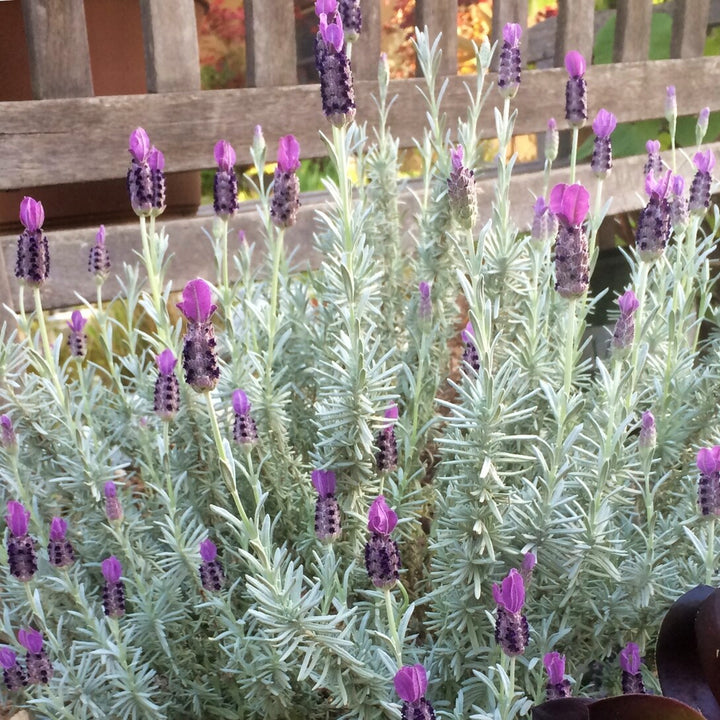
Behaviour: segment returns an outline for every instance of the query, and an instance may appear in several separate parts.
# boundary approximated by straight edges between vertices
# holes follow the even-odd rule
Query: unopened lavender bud
[[[696,172],[692,182],[689,194],[688,206],[689,212],[700,216],[704,215],[710,203],[710,190],[712,182],[712,171],[715,165],[715,158],[712,150],[709,149],[702,152],[698,152],[694,155],[693,160],[696,168]]]
[[[400,558],[397,543],[389,536],[397,523],[397,515],[386,503],[384,496],[378,496],[370,508],[368,518],[368,529],[371,535],[365,547],[365,563],[369,578],[375,587],[382,588],[393,587],[399,578]]]
[[[213,207],[216,215],[224,221],[235,214],[239,206],[238,199],[238,182],[234,167],[236,160],[236,154],[232,146],[226,140],[221,140],[216,143],[214,150],[214,156],[218,167],[214,177]]]
[[[641,260],[648,262],[652,262],[658,259],[663,253],[668,241],[671,229],[670,206],[666,197],[672,172],[668,170],[664,175],[656,176],[653,172],[649,172],[646,178],[646,190],[649,196],[649,200],[644,209],[640,213],[636,227],[635,238],[636,247]]]
[[[2,647],[0,650],[0,665],[3,669],[3,680],[7,689],[11,692],[21,690],[28,684],[27,676],[24,669],[17,663],[17,657],[14,651],[7,647]]]
[[[177,359],[171,349],[167,348],[155,357],[159,372],[155,382],[154,391],[154,412],[164,421],[171,421],[178,412],[180,403],[179,382],[175,372]]]
[[[18,633],[18,640],[23,647],[28,651],[25,660],[27,675],[27,683],[31,685],[38,684],[48,684],[53,673],[53,666],[46,653],[43,647],[43,639],[41,633],[33,629],[21,629]]]
[[[660,142],[657,140],[648,140],[646,143],[647,159],[643,169],[643,173],[646,177],[650,173],[657,177],[663,174],[663,163],[660,154]]]
[[[378,65],[378,83],[381,88],[387,88],[390,78],[390,72],[388,58],[386,52],[381,52]]]
[[[655,419],[651,411],[645,411],[642,415],[640,430],[638,440],[639,449],[641,454],[646,456],[652,452],[656,446],[657,440],[657,435]]]
[[[257,443],[258,437],[256,423],[251,414],[251,404],[245,392],[241,389],[237,389],[233,392],[232,399],[232,403],[235,414],[233,430],[233,437],[236,442],[242,445],[251,445]]]
[[[632,290],[627,290],[618,300],[621,314],[617,321],[615,326],[611,343],[613,350],[619,354],[623,354],[630,350],[633,344],[635,336],[635,326],[634,315],[639,306],[639,302],[635,294]]]
[[[459,145],[451,151],[451,171],[447,181],[448,191],[448,199],[453,218],[459,227],[468,230],[472,229],[477,219],[477,201],[474,172],[463,164],[463,147]]]
[[[312,483],[318,494],[316,502],[314,527],[316,536],[321,542],[328,543],[337,540],[341,535],[342,531],[339,505],[335,496],[336,488],[336,477],[334,472],[329,470],[313,470],[312,475]]]
[[[588,119],[588,113],[587,86],[584,76],[586,69],[586,63],[582,54],[577,51],[570,51],[565,58],[565,66],[569,75],[566,85],[566,118],[571,127],[582,127]]]
[[[559,228],[555,249],[555,268],[556,280],[555,289],[563,298],[572,299],[580,297],[587,291],[589,284],[589,268],[588,245],[583,224],[589,208],[589,193],[581,184],[570,185],[560,184],[554,187],[550,196],[550,209],[558,216]]]
[[[688,201],[684,194],[684,189],[685,185],[683,177],[679,175],[673,175],[671,181],[671,197],[669,203],[671,224],[674,232],[678,234],[682,233],[687,227],[689,220],[689,214]]]
[[[124,515],[123,509],[120,500],[117,496],[117,491],[115,485],[112,481],[107,481],[104,486],[105,508],[105,512],[107,519],[111,522],[118,522],[122,520]]]
[[[324,114],[333,125],[342,127],[352,122],[356,111],[352,72],[349,59],[346,53],[343,30],[338,15],[330,23],[325,15],[320,15],[320,26],[316,46],[316,64],[320,78],[322,106]]]
[[[677,119],[677,102],[675,85],[666,87],[665,112],[665,118],[672,127],[675,123]]]
[[[542,250],[551,244],[557,235],[558,229],[558,219],[546,203],[543,197],[538,197],[535,203],[534,208],[530,240],[532,246],[538,250]]]
[[[361,11],[360,0],[339,0],[337,13],[338,12],[342,21],[342,25],[347,42],[352,43],[358,41],[362,28],[362,15]]]
[[[398,417],[398,410],[397,405],[393,403],[385,412],[385,417],[389,422],[377,435],[375,439],[375,444],[378,449],[376,456],[376,465],[379,473],[387,472],[391,472],[397,468],[398,453],[397,442],[395,434],[395,422]]]
[[[101,563],[101,568],[105,581],[102,594],[103,609],[106,616],[116,619],[122,617],[125,613],[125,588],[124,583],[121,579],[122,571],[122,567],[120,561],[114,556],[110,556]]]
[[[300,167],[299,154],[299,143],[293,135],[288,135],[279,139],[278,160],[274,175],[273,193],[270,210],[272,220],[275,225],[282,228],[286,228],[295,224],[300,203],[300,188],[299,181],[296,171]]]
[[[162,152],[153,146],[148,155],[148,163],[150,170],[150,178],[152,194],[152,208],[150,214],[153,216],[159,216],[165,210],[166,204],[166,181],[164,172],[165,162],[164,156]]]
[[[604,179],[610,172],[612,168],[612,146],[610,137],[616,126],[617,122],[615,115],[603,108],[598,113],[594,121],[592,126],[596,136],[591,161],[591,168],[594,175],[599,178]]]
[[[65,520],[59,517],[54,517],[51,522],[49,543],[47,547],[49,562],[54,566],[60,568],[65,568],[71,566],[75,561],[75,555],[73,547],[66,537],[67,528],[67,524]]]
[[[203,588],[209,592],[219,592],[225,584],[225,577],[223,565],[217,557],[217,547],[209,538],[200,543],[200,553],[202,562],[199,568],[200,577]]]
[[[703,516],[720,516],[720,446],[715,446],[711,448],[703,448],[698,451],[697,460],[697,465],[700,475],[698,482],[698,505]]]
[[[544,151],[544,156],[547,161],[552,162],[557,158],[559,150],[559,133],[556,121],[553,117],[548,120],[547,129],[545,134]]]
[[[394,678],[394,684],[397,694],[403,702],[401,713],[402,720],[435,720],[436,715],[433,707],[425,697],[428,685],[426,671],[423,665],[417,664],[413,666],[403,666],[397,672]]]
[[[533,571],[537,563],[537,559],[535,553],[529,552],[524,554],[519,571],[523,579],[525,585],[528,585],[532,579]]]
[[[85,357],[87,353],[87,334],[83,331],[87,321],[79,310],[74,310],[71,316],[71,320],[66,322],[70,332],[68,338],[68,346],[72,356],[80,359]]]
[[[88,267],[88,271],[96,276],[98,282],[102,283],[108,277],[111,265],[108,252],[106,246],[106,233],[105,226],[101,225],[96,235],[95,244],[90,248]]]
[[[0,416],[0,444],[7,450],[11,452],[17,452],[17,439],[11,418],[8,415],[4,414]]]
[[[546,686],[546,698],[548,701],[562,698],[567,698],[572,696],[571,685],[569,680],[565,676],[565,657],[556,652],[552,652],[543,655],[543,663],[548,676],[548,680]]]
[[[521,65],[520,40],[522,33],[522,27],[516,23],[507,23],[503,29],[503,42],[500,53],[497,83],[502,97],[511,98],[517,94],[521,78]]]
[[[641,670],[641,662],[638,645],[630,641],[619,654],[619,661],[622,671],[622,688],[623,694],[645,694],[645,690]]]
[[[461,333],[461,337],[464,344],[464,348],[462,360],[477,373],[480,369],[480,359],[479,354],[475,340],[475,335],[471,322],[468,322]]]
[[[432,309],[431,288],[430,284],[424,281],[420,281],[418,288],[419,295],[418,312],[418,318],[421,323],[426,324],[432,319]]]
[[[513,568],[500,585],[493,584],[493,596],[497,604],[497,613],[495,631],[495,639],[505,654],[511,657],[523,654],[529,640],[529,628],[526,617],[521,613],[525,597],[524,581],[520,573]]]
[[[699,112],[696,128],[696,145],[700,146],[704,139],[708,129],[710,112],[709,107],[705,107]]]
[[[28,523],[30,514],[21,503],[12,500],[7,503],[7,512],[6,519],[10,534],[7,541],[7,550],[10,573],[22,582],[29,582],[37,571],[37,558],[34,539],[28,535]]]
[[[139,216],[149,216],[153,209],[154,192],[150,166],[148,162],[148,158],[151,148],[149,138],[146,132],[143,128],[138,127],[129,137],[129,151],[131,155],[131,165],[127,174],[127,187],[132,209]]]
[[[44,210],[41,203],[26,195],[20,203],[20,219],[24,229],[18,239],[15,272],[16,279],[31,287],[41,287],[49,276],[50,262],[48,240],[41,227],[44,221]]]

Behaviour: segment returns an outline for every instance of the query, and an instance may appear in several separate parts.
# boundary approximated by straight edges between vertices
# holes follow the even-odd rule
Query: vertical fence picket
[[[590,65],[592,56],[594,37],[594,0],[558,0],[558,21],[555,48],[555,66],[562,66],[567,52],[574,50],[581,52]]]
[[[703,54],[705,44],[707,23],[709,18],[710,0],[675,0],[671,44],[671,57],[676,58],[697,57]]]
[[[247,80],[250,87],[267,87],[297,84],[296,39],[294,5],[292,0],[245,0],[246,26]]]
[[[140,5],[142,22],[148,92],[155,93],[200,89],[199,55],[194,5],[193,0],[176,0],[172,3],[162,0],[141,0]]]
[[[354,77],[359,80],[372,80],[377,77],[378,61],[381,49],[381,25],[380,0],[367,0],[362,3],[363,25],[360,37],[353,47],[352,64]]]
[[[649,54],[652,18],[652,0],[618,0],[616,25],[613,52],[613,62],[629,62],[646,60]]]
[[[428,27],[431,41],[442,31],[440,46],[442,50],[442,59],[440,69],[440,75],[455,75],[457,71],[457,0],[416,0],[416,25],[420,28]]]
[[[493,4],[492,15],[491,42],[498,41],[498,49],[493,58],[493,69],[497,69],[499,57],[499,49],[502,44],[503,39],[502,34],[503,27],[508,23],[517,23],[523,28],[523,34],[527,27],[528,15],[528,0],[494,0]]]

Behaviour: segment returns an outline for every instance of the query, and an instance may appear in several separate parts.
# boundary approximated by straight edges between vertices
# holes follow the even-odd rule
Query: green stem
[[[568,325],[566,333],[566,340],[564,358],[564,391],[566,406],[570,396],[572,385],[572,379],[575,357],[575,342],[576,320],[576,299],[570,299],[568,303]]]
[[[713,582],[715,555],[715,525],[716,521],[714,516],[711,516],[708,520],[707,545],[705,565],[706,576],[705,579],[706,584],[712,586]]]
[[[395,615],[394,598],[389,587],[385,587],[383,590],[385,598],[385,602],[388,625],[391,643],[394,651],[398,667],[402,666],[402,649],[400,644]]]
[[[45,359],[54,385],[58,394],[59,401],[63,402],[65,396],[63,388],[59,380],[46,326],[40,291],[40,287],[35,287],[33,290],[35,306],[35,313],[37,317]]]
[[[575,183],[578,142],[578,135],[579,129],[576,125],[572,130],[571,158],[570,159],[570,184]]]

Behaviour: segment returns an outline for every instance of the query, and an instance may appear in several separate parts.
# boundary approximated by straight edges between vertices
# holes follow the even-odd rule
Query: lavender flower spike
[[[105,506],[105,512],[107,519],[111,522],[117,522],[122,520],[124,515],[123,509],[120,500],[117,496],[117,491],[115,485],[112,481],[107,481],[104,486]]]
[[[17,450],[17,439],[11,418],[8,415],[4,414],[0,416],[0,443],[6,450],[16,452]]]
[[[320,78],[322,106],[324,114],[333,125],[341,127],[351,123],[356,113],[355,99],[350,61],[344,47],[344,36],[340,18],[337,14],[329,23],[327,14],[321,13],[320,18],[320,31],[316,39],[316,53],[315,60]]]
[[[166,181],[164,173],[165,161],[164,154],[153,145],[148,155],[148,165],[150,169],[150,176],[152,199],[152,208],[150,212],[150,216],[158,216],[165,210],[166,202]]]
[[[154,391],[154,412],[164,421],[171,421],[178,412],[180,403],[179,382],[174,370],[178,360],[171,349],[167,348],[155,357],[159,372],[155,382]]]
[[[352,43],[356,42],[359,38],[362,28],[362,16],[360,0],[339,0],[338,9],[347,42]]]
[[[584,76],[586,69],[586,63],[582,54],[577,51],[570,51],[565,58],[565,66],[569,75],[566,85],[566,118],[571,127],[582,127],[588,119],[587,94],[587,86]]]
[[[392,587],[399,578],[400,558],[397,543],[389,536],[397,523],[397,515],[386,503],[384,496],[378,496],[370,508],[368,518],[368,525],[371,535],[365,547],[365,563],[369,578],[376,587],[384,589]]]
[[[87,336],[84,330],[87,320],[79,310],[74,310],[71,316],[71,320],[67,322],[70,332],[68,339],[68,345],[72,356],[78,358],[84,358],[87,353]]]
[[[671,85],[666,87],[666,96],[664,112],[665,118],[671,125],[676,122],[677,116],[677,105],[676,90],[675,86]]]
[[[397,442],[395,434],[395,425],[394,421],[398,419],[398,410],[397,405],[393,403],[385,412],[385,418],[391,421],[378,433],[375,439],[375,444],[378,449],[376,456],[376,465],[379,473],[386,472],[391,472],[397,468],[398,452]]]
[[[278,161],[274,175],[273,194],[270,210],[272,219],[275,225],[282,228],[286,228],[294,225],[297,219],[297,212],[300,206],[300,186],[296,171],[300,166],[299,155],[299,143],[293,135],[288,135],[280,138],[277,157]]]
[[[224,140],[219,140],[214,147],[214,157],[218,167],[214,177],[213,205],[215,213],[219,218],[225,221],[235,214],[239,206],[238,197],[238,180],[234,168],[236,160],[236,154],[231,144]]]
[[[464,363],[470,366],[475,372],[479,372],[480,368],[480,359],[479,354],[475,340],[475,335],[471,322],[468,322],[463,330],[462,329],[461,335],[464,345],[464,349],[462,358]]]
[[[619,660],[622,671],[622,688],[623,694],[645,694],[645,689],[640,669],[641,663],[639,648],[635,643],[629,642],[619,654]]]
[[[546,161],[552,162],[557,158],[559,150],[559,132],[555,118],[550,118],[548,121],[544,144],[544,153]]]
[[[712,180],[711,174],[716,162],[712,150],[708,149],[704,151],[696,153],[693,158],[693,162],[696,168],[696,173],[694,177],[690,188],[688,206],[689,212],[700,216],[704,215],[710,203],[710,191]]]
[[[564,677],[565,673],[565,656],[554,651],[543,656],[543,664],[546,670],[548,677],[548,681],[546,687],[546,700],[552,700],[570,697],[572,696],[570,681]]]
[[[41,633],[33,629],[22,629],[18,631],[18,641],[27,651],[26,659],[27,677],[28,684],[48,684],[53,671],[53,666],[43,648],[43,639]]]
[[[497,83],[502,97],[512,98],[516,95],[519,88],[521,77],[521,65],[520,40],[522,33],[522,27],[515,23],[507,23],[502,30],[503,42],[500,54]]]
[[[397,672],[394,678],[394,685],[397,694],[403,702],[401,713],[402,720],[434,720],[436,716],[433,707],[425,698],[427,687],[427,675],[423,664],[417,664],[413,666],[403,666]]]
[[[125,613],[125,590],[124,583],[121,579],[122,571],[122,566],[119,560],[114,556],[110,556],[101,563],[101,568],[105,581],[102,597],[104,611],[106,616],[116,619],[122,617]]]
[[[698,116],[696,128],[696,145],[700,146],[708,130],[710,111],[709,107],[704,107],[700,112]]]
[[[24,228],[18,239],[15,272],[16,278],[30,287],[41,287],[49,276],[50,265],[48,240],[42,229],[45,215],[42,203],[26,195],[20,203],[20,220]]]
[[[111,265],[108,252],[105,244],[106,236],[105,226],[101,225],[96,234],[95,244],[90,249],[88,265],[88,271],[95,275],[98,283],[102,283],[108,277]]]
[[[550,209],[542,196],[537,198],[534,208],[530,239],[531,245],[537,250],[543,250],[553,242],[557,234],[558,228],[558,220],[556,216]]]
[[[654,416],[651,411],[645,411],[642,415],[638,443],[641,454],[646,455],[650,453],[655,448],[657,440],[657,434],[655,420]]]
[[[603,108],[598,113],[594,121],[592,126],[596,136],[591,161],[591,168],[594,175],[599,178],[604,179],[610,172],[612,168],[612,147],[610,136],[616,127],[617,121],[615,115]]]
[[[473,170],[463,165],[463,147],[459,145],[451,151],[451,171],[447,181],[448,191],[448,199],[453,218],[460,228],[471,230],[477,220],[477,201],[474,174]]]
[[[680,175],[673,175],[670,182],[671,196],[669,203],[671,224],[674,232],[679,235],[686,229],[689,221],[689,212],[688,201],[684,194],[685,184],[683,177]]]
[[[521,613],[525,597],[524,581],[520,573],[514,567],[501,584],[493,583],[493,596],[497,604],[497,613],[495,631],[495,639],[505,653],[511,657],[523,654],[529,640],[529,630],[527,619]]]
[[[37,570],[37,558],[34,539],[28,535],[28,523],[30,514],[21,503],[12,500],[7,503],[7,512],[6,519],[10,534],[7,540],[7,550],[10,573],[23,583],[32,579]]]
[[[648,140],[646,143],[646,149],[648,156],[645,164],[643,170],[644,175],[646,176],[650,173],[657,177],[663,174],[663,165],[660,153],[660,142],[657,140]]]
[[[698,451],[697,458],[697,466],[700,472],[698,483],[698,502],[702,516],[720,516],[720,445],[712,448],[703,448]]]
[[[315,469],[312,473],[312,483],[318,494],[315,510],[315,532],[317,539],[324,543],[332,542],[340,537],[342,532],[341,526],[339,505],[335,496],[336,486],[336,474],[330,470]]]
[[[430,284],[424,281],[420,281],[418,288],[419,297],[418,314],[418,318],[421,323],[428,323],[432,317],[432,311],[431,288]]]
[[[672,172],[668,170],[666,174],[658,177],[651,172],[646,176],[646,190],[650,196],[647,204],[641,212],[637,222],[635,238],[636,247],[641,260],[648,262],[652,262],[658,259],[663,253],[668,241],[671,229],[670,206],[666,196]]]
[[[245,392],[241,389],[237,389],[233,392],[232,399],[232,403],[235,414],[233,433],[233,437],[236,442],[242,445],[251,445],[257,442],[258,436],[257,429],[255,421],[250,412],[251,405]]]
[[[589,283],[589,264],[587,239],[582,225],[588,212],[590,203],[588,191],[580,184],[569,185],[559,184],[552,189],[550,197],[550,208],[557,216],[560,224],[555,251],[556,290],[563,298],[572,299],[580,297],[587,291]]]
[[[0,650],[0,665],[3,669],[3,680],[9,692],[16,691],[23,689],[28,683],[27,676],[23,668],[17,662],[17,657],[14,651],[7,647],[2,647]]]
[[[149,216],[153,209],[153,183],[148,158],[151,147],[149,137],[143,128],[139,127],[131,133],[129,140],[129,151],[131,155],[131,165],[127,174],[127,185],[131,206],[135,213],[139,216]]]
[[[627,290],[618,300],[621,314],[616,323],[612,339],[612,349],[619,353],[624,353],[632,347],[635,336],[635,328],[634,315],[639,306],[639,301],[635,294],[632,290]]]
[[[217,548],[214,542],[210,539],[206,539],[200,543],[200,553],[202,561],[199,570],[202,585],[204,589],[210,592],[219,592],[225,583],[225,577],[223,565],[217,558]]]
[[[75,555],[74,550],[71,544],[66,538],[67,526],[67,522],[63,519],[59,517],[54,517],[51,522],[50,531],[50,538],[47,549],[50,563],[54,566],[60,568],[65,568],[71,566],[75,561]]]

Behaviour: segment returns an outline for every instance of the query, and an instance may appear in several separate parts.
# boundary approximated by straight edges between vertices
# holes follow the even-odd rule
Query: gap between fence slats
[[[589,65],[591,61],[594,39],[594,0],[558,0],[557,31],[555,41],[555,66],[559,67],[563,66],[565,55],[572,50],[576,50],[583,54]]]
[[[353,76],[359,80],[372,80],[377,78],[378,65],[381,48],[381,38],[382,26],[380,8],[380,0],[366,0],[362,5],[362,31],[359,39],[353,44],[352,55]]]
[[[171,3],[166,0],[140,0],[141,15],[143,30],[143,38],[148,92],[153,93],[200,90],[199,54],[195,13],[193,0],[175,0]]]
[[[522,45],[524,47],[526,40],[526,33],[528,17],[528,0],[494,0],[493,4],[492,15],[491,42],[498,41],[498,48],[493,59],[493,69],[497,69],[500,49],[503,41],[502,30],[507,23],[517,23],[523,28]],[[524,66],[527,61],[524,55],[521,55]]]
[[[42,291],[45,308],[63,308],[78,304],[75,291],[90,299],[95,297],[95,279],[87,271],[87,254],[94,241],[96,228],[88,229],[55,231],[49,233],[52,272],[50,279]],[[213,217],[209,212],[203,216],[171,220],[159,219],[158,226],[167,230],[170,240],[169,252],[174,255],[169,268],[174,290],[179,290],[192,277],[203,276],[210,280],[215,277],[215,261],[203,229],[212,229]],[[322,259],[313,246],[313,234],[318,228],[315,223],[315,211],[327,204],[329,196],[325,193],[303,193],[297,224],[285,232],[287,252],[295,254],[293,265],[300,269],[318,267]],[[640,209],[645,200],[642,194],[644,155],[616,160],[612,172],[604,184],[604,196],[614,198],[609,211],[614,214]],[[529,226],[532,218],[533,194],[542,192],[543,174],[539,172],[515,173],[510,192],[513,222],[524,232]],[[107,245],[115,268],[122,268],[122,262],[137,263],[136,251],[140,245],[137,222],[107,227]],[[230,248],[232,253],[238,230],[243,228],[250,243],[256,243],[255,262],[259,263],[262,253],[262,224],[257,214],[255,201],[241,204],[241,212],[231,221]],[[495,174],[477,176],[480,222],[489,217],[494,194]],[[408,250],[412,250],[413,217],[418,207],[409,190],[400,195],[409,231],[404,233]],[[14,308],[17,298],[17,286],[14,276],[6,284],[0,276],[0,300]],[[0,236],[0,248],[8,268],[14,266],[16,236]],[[578,167],[577,180],[593,191],[596,182],[586,161]],[[120,290],[113,273],[103,289],[104,298],[109,299]],[[552,170],[550,183],[567,182],[568,167],[559,167]],[[679,171],[689,177],[694,169],[689,160],[680,155]],[[707,146],[716,153],[720,153],[720,142]],[[10,294],[3,294],[3,285],[10,288]]]
[[[646,60],[649,55],[652,18],[652,0],[618,0],[613,55],[613,62],[632,62]]]
[[[454,75],[457,71],[457,0],[416,0],[415,13],[415,25],[421,29],[427,26],[431,39],[442,33],[440,44],[442,55],[440,70],[440,75]]]
[[[671,58],[684,58],[701,56],[704,50],[707,24],[709,16],[710,0],[675,0],[675,8],[673,14],[673,24],[671,42]]]
[[[292,0],[245,0],[246,31],[247,83],[249,87],[266,87],[295,85],[297,81],[296,43],[294,5]]]
[[[83,0],[22,0],[22,6],[28,49],[33,97],[39,99],[93,96],[93,89],[88,40]]]

